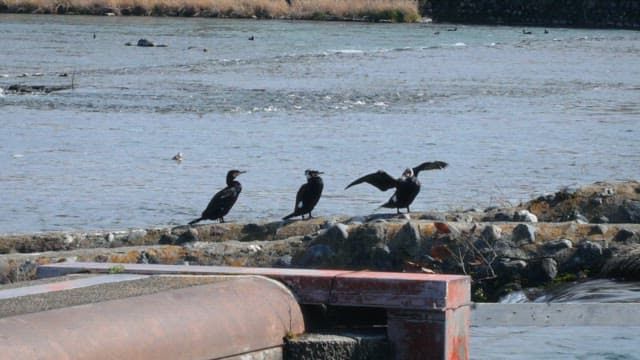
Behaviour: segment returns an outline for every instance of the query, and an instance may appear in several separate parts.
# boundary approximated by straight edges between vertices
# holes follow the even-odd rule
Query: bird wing
[[[380,170],[379,171],[363,176],[349,184],[345,189],[347,189],[352,186],[366,182],[374,186],[383,191],[396,187],[397,180],[384,171]]]
[[[445,162],[441,161],[437,161],[433,162],[425,162],[413,168],[414,176],[416,176],[417,177],[419,172],[425,170],[429,170],[442,169],[448,166],[449,165]]]
[[[296,200],[294,208],[294,212],[295,211],[303,207],[303,198],[308,186],[306,183],[302,185],[301,185],[296,195]]]
[[[233,187],[227,187],[217,192],[210,201],[205,211],[206,212],[223,209],[230,205],[229,203],[233,204],[237,197],[237,190]]]

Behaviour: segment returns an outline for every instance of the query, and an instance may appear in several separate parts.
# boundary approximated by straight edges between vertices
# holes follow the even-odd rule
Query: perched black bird
[[[308,219],[312,218],[311,213],[321,196],[323,189],[323,180],[319,175],[324,173],[316,170],[308,170],[310,169],[304,171],[307,179],[307,183],[303,184],[299,189],[296,196],[294,211],[290,214],[284,217],[283,220],[286,220],[292,217],[301,216],[304,220],[304,214],[308,214]]]
[[[427,170],[441,169],[445,168],[448,164],[441,161],[434,162],[425,162],[416,167],[405,169],[401,177],[397,179],[392,178],[389,174],[382,170],[364,176],[350,183],[345,189],[347,189],[352,186],[366,182],[374,186],[383,191],[393,188],[397,189],[390,199],[380,207],[391,208],[396,208],[399,215],[401,208],[406,208],[410,213],[410,205],[418,194],[420,190],[420,183],[417,178],[420,171]]]
[[[203,220],[213,220],[220,219],[220,222],[224,222],[224,217],[230,210],[235,203],[242,189],[241,184],[235,180],[236,177],[245,172],[246,171],[230,170],[227,174],[226,179],[227,187],[216,193],[210,201],[206,209],[202,213],[201,217],[190,222],[189,221],[189,226]]]

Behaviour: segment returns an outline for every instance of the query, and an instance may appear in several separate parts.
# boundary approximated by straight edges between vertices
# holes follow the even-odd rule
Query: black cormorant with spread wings
[[[400,178],[396,179],[391,176],[382,170],[363,176],[349,184],[345,189],[347,189],[352,186],[366,182],[374,186],[383,191],[393,188],[397,189],[389,200],[380,207],[389,208],[396,208],[399,215],[401,208],[406,208],[410,213],[410,205],[418,194],[420,190],[420,183],[417,178],[420,171],[427,170],[442,169],[449,165],[445,162],[439,161],[433,162],[425,162],[413,168],[406,168]]]
[[[234,179],[238,176],[246,171],[230,170],[227,174],[226,179],[227,187],[226,187],[215,194],[204,211],[202,213],[201,217],[190,222],[189,225],[192,225],[202,220],[215,220],[219,219],[220,222],[224,222],[224,217],[230,210],[238,199],[238,197],[242,190],[241,184]]]
[[[324,173],[316,170],[308,170],[305,171],[305,175],[307,179],[307,183],[303,184],[299,189],[296,196],[294,211],[290,214],[284,217],[283,220],[286,220],[292,217],[301,216],[304,220],[304,215],[308,213],[308,219],[312,218],[311,213],[321,196],[323,189],[323,180],[319,175]]]

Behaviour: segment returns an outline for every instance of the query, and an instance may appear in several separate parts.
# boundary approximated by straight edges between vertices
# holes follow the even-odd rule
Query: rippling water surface
[[[360,175],[382,168],[397,176],[405,168],[429,160],[444,160],[450,168],[420,174],[424,188],[412,207],[414,211],[455,209],[514,203],[567,186],[587,184],[596,181],[638,178],[640,103],[640,33],[631,31],[563,29],[532,29],[533,35],[523,35],[520,28],[459,26],[457,31],[447,31],[447,26],[431,24],[377,24],[160,18],[0,15],[0,88],[11,84],[68,85],[73,81],[76,90],[40,95],[0,94],[0,233],[57,230],[115,229],[182,224],[198,216],[214,192],[224,186],[225,172],[233,167],[249,171],[240,178],[245,189],[227,221],[273,220],[289,213],[306,167],[325,171],[325,194],[314,213],[319,216],[368,214],[391,195],[364,185],[344,191],[345,185]],[[144,48],[124,45],[145,38],[168,47]],[[169,159],[180,150],[186,159],[179,164]]]
[[[640,160],[638,146],[640,114],[640,33],[628,31],[564,29],[532,29],[533,35],[523,35],[520,28],[461,26],[455,32],[436,24],[376,24],[198,19],[0,15],[0,88],[12,84],[69,85],[73,79],[76,89],[43,95],[0,94],[0,233],[57,230],[115,229],[183,224],[199,215],[213,193],[224,186],[224,175],[231,167],[249,171],[240,179],[245,189],[227,221],[275,220],[289,212],[306,167],[325,171],[325,193],[314,215],[367,214],[391,196],[366,186],[342,190],[355,177],[380,168],[399,175],[402,169],[431,159],[450,162],[448,169],[420,174],[425,188],[412,206],[414,210],[445,210],[519,202],[564,187],[604,180],[637,179]],[[473,359],[637,359],[637,328],[530,328],[508,327],[504,328],[472,328],[471,349]],[[142,48],[123,44],[145,38],[168,47]],[[169,159],[180,150],[186,158],[181,164]],[[586,292],[573,289],[573,297]]]

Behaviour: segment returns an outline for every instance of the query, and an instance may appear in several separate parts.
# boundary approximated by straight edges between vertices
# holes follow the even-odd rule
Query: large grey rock
[[[627,243],[630,242],[640,242],[640,239],[637,233],[634,232],[626,229],[620,229],[616,234],[614,238],[614,241]]]
[[[630,200],[623,201],[618,210],[622,221],[629,223],[640,223],[640,201]]]
[[[334,250],[327,245],[323,244],[316,244],[308,247],[304,253],[300,258],[295,260],[295,264],[299,266],[306,267],[313,267],[321,265],[328,264],[332,263],[336,254]]]
[[[290,339],[285,339],[284,352],[284,358],[292,360],[324,360],[328,359],[335,360],[387,360],[393,358],[392,348],[389,341],[384,333],[366,333],[362,330],[358,332],[351,332],[331,334],[317,334],[311,333]]]
[[[393,237],[389,242],[389,247],[394,254],[403,258],[407,258],[415,259],[421,252],[422,245],[420,231],[417,225],[411,222],[407,222]]]
[[[557,277],[558,271],[558,263],[552,258],[544,258],[541,262],[541,267],[543,275],[546,279],[547,280],[552,280]]]
[[[534,243],[536,237],[535,235],[536,231],[536,227],[526,224],[519,224],[513,229],[512,236],[513,242],[517,244],[517,245]]]
[[[526,222],[537,223],[538,219],[536,215],[527,210],[523,209],[515,212],[513,221],[517,221]]]
[[[548,256],[552,256],[558,252],[563,250],[572,248],[573,244],[571,240],[562,238],[560,239],[551,240],[545,243],[542,247],[542,251],[544,255]]]
[[[495,225],[486,225],[482,231],[482,235],[483,239],[490,243],[494,243],[502,238],[502,229],[499,227]]]
[[[509,242],[503,240],[499,240],[494,244],[493,249],[497,256],[498,257],[510,259],[524,259],[528,258],[526,253],[523,250]]]

